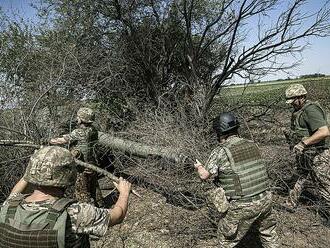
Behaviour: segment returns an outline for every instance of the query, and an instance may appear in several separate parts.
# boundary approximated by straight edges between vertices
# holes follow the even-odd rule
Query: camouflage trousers
[[[317,196],[324,200],[330,207],[330,150],[328,149],[321,152],[323,153],[318,154],[309,161],[311,163],[310,167],[310,171],[307,175],[303,175],[299,177],[295,184],[293,188],[289,193],[290,200],[290,204],[294,207],[297,205],[302,192],[306,186],[307,183],[311,182],[312,184],[313,192],[315,192]],[[298,160],[298,164],[302,162],[301,160]],[[304,164],[309,162],[304,160]]]
[[[254,229],[251,231],[257,231],[264,248],[272,248],[279,247],[279,241],[276,229],[277,224],[276,219],[272,210],[272,196],[269,191],[263,199],[250,202],[242,202],[234,200],[229,203],[229,208],[220,220],[218,226],[218,235],[219,247],[226,248],[236,247],[249,230]]]
[[[85,202],[93,204],[99,207],[103,207],[103,199],[97,178],[97,174],[95,172],[91,172],[87,170],[84,170],[84,171],[77,173],[77,177],[75,185],[75,198],[80,202]]]

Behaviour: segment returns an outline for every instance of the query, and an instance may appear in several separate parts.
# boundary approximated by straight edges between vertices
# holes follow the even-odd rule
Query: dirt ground
[[[128,214],[124,222],[120,225],[111,228],[106,236],[97,242],[93,242],[93,247],[139,247],[143,248],[174,247],[217,247],[214,227],[207,221],[207,209],[203,208],[195,211],[185,209],[169,204],[163,196],[146,189],[140,188],[136,188],[143,197],[140,199],[134,196],[131,197]],[[330,228],[328,228],[321,223],[321,218],[316,212],[309,209],[305,206],[300,206],[295,213],[290,213],[275,206],[275,211],[278,218],[278,231],[281,241],[282,247],[303,248],[324,248],[329,247],[330,237]],[[257,237],[252,233],[239,247],[259,247]],[[284,200],[279,197],[275,197],[276,205]]]
[[[153,248],[166,247],[217,247],[216,234],[216,226],[211,223],[208,213],[208,209],[205,207],[193,209],[188,209],[174,205],[166,200],[164,196],[146,188],[136,187],[137,191],[142,195],[142,198],[131,196],[128,214],[123,223],[110,229],[107,235],[100,240],[91,242],[93,247],[112,247],[116,248],[129,247]],[[281,242],[281,247],[304,248],[325,248],[329,247],[330,239],[330,228],[325,226],[322,222],[322,219],[316,207],[302,203],[293,214],[280,207],[285,199],[285,194],[274,194],[274,210],[277,216],[278,222],[278,232]],[[278,169],[284,166],[277,163],[284,163],[279,159],[290,155],[288,150],[280,147],[271,147],[262,147],[262,151],[270,166],[279,166],[272,169]],[[255,233],[249,233],[244,241],[240,243],[240,247],[261,247]]]

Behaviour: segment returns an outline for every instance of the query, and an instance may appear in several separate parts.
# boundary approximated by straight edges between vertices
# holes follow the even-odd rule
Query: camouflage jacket
[[[76,153],[78,158],[86,162],[93,163],[94,163],[94,147],[97,142],[98,138],[98,133],[94,126],[90,125],[91,126],[81,126],[78,128],[73,130],[70,134],[64,135],[63,136],[64,139],[68,142],[71,147],[72,148],[70,149],[75,151],[72,153]]]

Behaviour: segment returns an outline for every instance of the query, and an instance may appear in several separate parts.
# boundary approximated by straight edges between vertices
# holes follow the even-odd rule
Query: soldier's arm
[[[321,141],[330,136],[329,128],[327,126],[323,126],[319,128],[318,128],[316,132],[312,135],[309,137],[303,140],[304,144],[308,146],[308,145],[312,145],[317,143]]]
[[[98,208],[88,203],[73,203],[67,210],[69,215],[71,219],[72,227],[73,232],[83,234],[92,234],[96,236],[101,237],[105,235],[110,226],[121,223],[125,217],[127,211],[128,203],[129,196],[131,188],[131,184],[120,177],[119,182],[116,186],[120,194],[118,199],[116,203],[112,209]]]
[[[25,178],[21,178],[16,184],[11,191],[10,195],[11,194],[18,193],[23,193],[26,189],[28,185],[28,182],[23,179]]]
[[[50,144],[55,145],[61,145],[70,143],[79,140],[80,136],[83,135],[79,129],[74,129],[70,134],[66,134],[61,137],[51,139],[49,142]]]
[[[217,176],[220,171],[221,173],[221,169],[220,166],[223,166],[226,161],[227,157],[225,151],[222,147],[216,147],[212,152],[207,161],[205,165],[201,164],[196,158],[196,162],[194,165],[198,173],[200,178],[203,180],[209,179],[209,178]]]
[[[112,209],[109,209],[110,218],[110,222],[109,224],[110,226],[121,223],[125,217],[127,212],[129,195],[131,190],[131,183],[121,178],[120,177],[119,182],[116,186],[120,194],[118,199],[116,203]]]
[[[53,138],[48,142],[53,145],[58,145],[67,144],[68,142],[68,140],[63,137],[58,137],[60,138]]]

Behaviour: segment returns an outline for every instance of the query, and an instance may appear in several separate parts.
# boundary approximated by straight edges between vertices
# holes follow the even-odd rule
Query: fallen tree
[[[118,150],[134,155],[141,157],[148,157],[152,156],[156,157],[160,157],[171,160],[177,162],[185,162],[188,157],[182,153],[178,153],[175,149],[166,147],[155,146],[147,145],[142,143],[136,142],[121,138],[116,137],[107,133],[99,132],[98,139],[99,137],[99,144],[105,147],[113,149]]]

